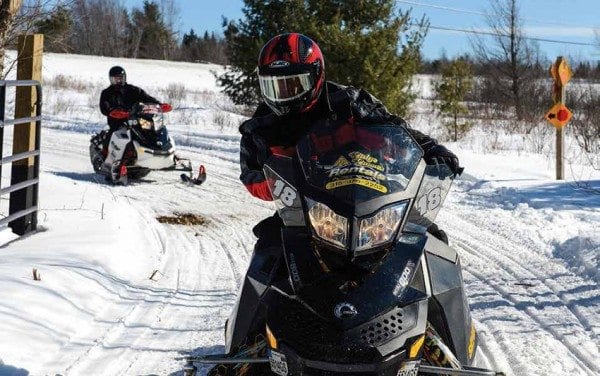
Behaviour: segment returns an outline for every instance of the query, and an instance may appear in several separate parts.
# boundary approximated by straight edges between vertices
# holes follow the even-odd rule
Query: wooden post
[[[556,180],[564,180],[564,127],[569,121],[572,115],[571,111],[565,106],[566,96],[566,86],[572,76],[572,72],[566,60],[560,55],[550,69],[550,74],[554,80],[552,97],[554,104],[544,117],[556,128]]]
[[[9,0],[9,12],[13,14],[14,14],[20,9],[22,2],[22,0]]]
[[[18,46],[17,80],[42,80],[43,34],[19,35]],[[36,138],[36,122],[28,122],[14,125],[13,148],[13,155],[34,150]],[[36,117],[36,104],[37,96],[35,87],[16,87],[15,119]],[[14,213],[37,204],[37,198],[36,185],[21,189],[10,193],[9,213]],[[11,185],[35,178],[34,157],[12,162],[11,179]],[[35,212],[8,223],[16,234],[21,235],[36,228],[37,222],[37,213]]]
[[[563,137],[564,132],[562,127],[558,127],[556,130],[556,180],[563,180],[564,178],[564,135]]]
[[[555,165],[556,175],[556,180],[564,180],[563,153],[564,140],[562,127],[560,126],[555,128],[556,133],[555,142],[555,157],[556,161]],[[554,78],[553,97],[554,103],[564,103],[564,99],[565,89],[559,78],[558,69],[563,59],[563,56],[558,56],[554,64],[551,68],[551,74]]]
[[[564,134],[563,127],[556,127],[556,180],[564,180]],[[566,90],[564,85],[560,85],[560,87],[557,91],[557,103],[565,103],[566,97]]]

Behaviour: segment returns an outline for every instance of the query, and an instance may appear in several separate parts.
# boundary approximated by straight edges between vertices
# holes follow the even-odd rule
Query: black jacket
[[[272,148],[277,147],[287,148],[295,146],[297,142],[305,133],[309,127],[322,123],[324,127],[342,125],[352,117],[358,121],[375,123],[383,121],[390,122],[405,127],[425,151],[437,145],[437,141],[424,134],[409,127],[403,119],[388,112],[384,105],[365,90],[344,86],[328,81],[315,108],[300,115],[277,117],[264,102],[260,104],[252,117],[241,124],[239,130],[242,136],[241,140],[240,155],[241,174],[240,179],[252,195],[265,200],[272,200],[262,169],[264,163],[271,154]]]
[[[158,104],[161,102],[149,95],[139,87],[128,84],[124,85],[112,85],[102,91],[99,104],[102,114],[106,116],[109,125],[112,130],[121,125],[122,120],[112,119],[109,115],[110,111],[114,109],[119,108],[126,110],[130,110],[133,105],[140,102],[149,103],[154,103]]]

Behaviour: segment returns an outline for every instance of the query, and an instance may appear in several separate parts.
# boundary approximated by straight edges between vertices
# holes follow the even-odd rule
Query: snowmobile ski
[[[184,367],[184,375],[189,376],[196,375],[197,368],[193,363],[206,364],[249,364],[270,363],[269,357],[258,357],[238,358],[230,357],[224,354],[215,354],[213,355],[179,357],[174,359],[179,360],[185,360],[186,364]],[[505,373],[474,367],[466,367],[463,369],[453,369],[449,368],[425,365],[420,365],[418,371],[423,373],[430,374],[460,376],[505,376]]]
[[[201,185],[206,179],[206,170],[204,166],[205,165],[200,165],[197,176],[193,177],[191,173],[189,175],[187,174],[181,174],[180,176],[183,182],[188,183],[188,185]]]

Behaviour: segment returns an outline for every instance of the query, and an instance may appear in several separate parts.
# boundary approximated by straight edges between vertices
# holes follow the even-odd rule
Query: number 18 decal
[[[441,195],[442,191],[440,187],[436,187],[421,196],[416,203],[416,207],[420,214],[423,215],[428,211],[432,211],[439,207],[441,203]]]
[[[297,196],[296,191],[292,187],[287,185],[281,180],[276,180],[274,184],[274,188],[273,195],[280,199],[283,204],[287,206],[292,206]]]

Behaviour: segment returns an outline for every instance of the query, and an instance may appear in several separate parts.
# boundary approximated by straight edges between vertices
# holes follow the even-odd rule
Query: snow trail
[[[235,123],[242,116],[226,113],[233,123],[219,126],[211,121],[220,98],[212,98],[213,102],[174,111],[173,117],[191,116],[195,122],[169,125],[178,145],[179,154],[207,167],[208,179],[200,188],[181,183],[177,172],[152,172],[147,178],[124,187],[107,185],[91,168],[88,156],[89,138],[105,124],[97,111],[82,103],[71,115],[46,115],[42,140],[39,233],[0,248],[0,357],[0,373],[23,369],[33,375],[180,375],[182,363],[173,359],[184,351],[202,354],[223,351],[223,326],[233,306],[255,242],[251,227],[274,212],[272,204],[251,197],[239,181],[239,139]],[[485,348],[493,353],[492,363],[510,375],[600,375],[600,293],[594,247],[600,244],[596,228],[600,220],[600,198],[547,179],[547,171],[537,170],[539,156],[479,154],[459,149],[461,161],[472,175],[457,181],[438,219],[460,254],[469,302]],[[129,61],[145,72],[174,71],[181,82],[198,70],[196,90],[210,90],[207,96],[217,96],[209,67],[200,65]],[[203,219],[203,224],[184,226],[157,222],[157,217],[179,214],[191,213]],[[112,59],[95,58],[81,73],[100,83]],[[49,74],[73,61],[91,61],[87,59],[50,54]],[[34,266],[41,271],[42,281],[33,281],[29,275]]]

